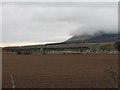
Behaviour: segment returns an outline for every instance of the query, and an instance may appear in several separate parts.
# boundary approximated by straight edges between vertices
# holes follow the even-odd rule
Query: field
[[[61,54],[41,55],[19,55],[7,54],[3,54],[3,64],[2,62],[3,68],[3,78],[2,82],[3,88],[112,88],[117,87],[117,83],[116,79],[117,73],[117,66],[118,56],[114,54],[110,55],[111,54]]]

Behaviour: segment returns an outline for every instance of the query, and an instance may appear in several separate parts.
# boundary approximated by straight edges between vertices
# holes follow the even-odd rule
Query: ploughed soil
[[[118,64],[117,66],[118,59],[118,55],[112,54],[113,55],[107,54],[61,54],[41,55],[23,55],[7,54],[3,54],[2,66],[3,74],[2,78],[3,76],[2,84],[3,88],[113,88],[117,86],[116,79],[115,81],[117,74],[117,70]]]

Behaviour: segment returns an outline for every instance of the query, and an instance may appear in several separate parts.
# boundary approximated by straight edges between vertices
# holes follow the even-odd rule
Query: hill
[[[68,41],[63,42],[65,45],[65,43],[67,44],[71,44],[75,43],[73,44],[84,43],[98,43],[109,42],[118,41],[118,34],[109,34],[103,33],[105,34],[95,35],[86,35],[74,36],[67,40]]]

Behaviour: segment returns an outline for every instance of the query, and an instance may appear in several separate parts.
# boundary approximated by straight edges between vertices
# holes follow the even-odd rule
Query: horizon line
[[[53,43],[57,43],[55,42],[9,42],[5,43],[0,43],[0,47],[19,47],[23,46],[36,45],[43,45]]]

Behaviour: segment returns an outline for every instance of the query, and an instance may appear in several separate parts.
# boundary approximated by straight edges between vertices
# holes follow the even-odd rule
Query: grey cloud
[[[20,42],[25,41],[30,42],[34,41],[39,42],[37,41],[54,42],[58,42],[63,41],[69,38],[70,36],[75,35],[86,33],[90,33],[91,34],[97,31],[102,30],[106,32],[117,32],[117,22],[118,18],[117,17],[118,13],[117,8],[117,3],[90,3],[61,3],[57,2],[55,3],[4,3],[3,6],[3,42]]]

